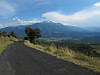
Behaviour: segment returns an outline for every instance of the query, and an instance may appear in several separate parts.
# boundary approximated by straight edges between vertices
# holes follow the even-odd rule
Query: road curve
[[[79,66],[75,65],[72,63],[70,63],[60,59],[58,59],[55,57],[39,51],[35,49],[33,49],[29,47],[25,46],[23,42],[17,42],[19,43],[15,43],[8,46],[1,55],[0,58],[0,75],[100,75],[100,74],[98,74],[90,70],[88,70],[85,68],[83,68]]]

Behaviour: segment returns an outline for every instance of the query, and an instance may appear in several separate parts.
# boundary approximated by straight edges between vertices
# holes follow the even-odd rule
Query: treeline
[[[17,36],[16,36],[14,31],[11,31],[9,35],[6,31],[1,31],[0,29],[0,38],[1,36],[6,37],[10,37],[11,36],[17,38]]]

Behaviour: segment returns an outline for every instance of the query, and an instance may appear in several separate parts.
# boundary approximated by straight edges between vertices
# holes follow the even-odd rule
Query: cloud
[[[35,23],[39,23],[42,22],[38,20],[28,21],[23,21],[19,19],[17,19],[18,23],[21,25],[31,25]]]
[[[3,26],[4,25],[0,24],[0,28],[3,28]]]
[[[39,23],[45,21],[43,19],[41,20],[34,19],[30,21],[26,21],[22,20],[17,17],[13,18],[14,23],[13,21],[13,23],[9,23],[2,26],[3,27],[13,26],[24,25],[31,25],[35,23]]]
[[[7,17],[11,15],[15,12],[15,9],[13,5],[6,1],[4,1],[0,0],[0,17]]]
[[[43,14],[42,13],[42,17],[44,17],[48,20],[56,22],[61,23],[65,25],[78,25],[76,26],[80,25],[78,26],[84,25],[82,26],[91,25],[99,25],[100,23],[100,21],[97,19],[100,19],[100,8],[96,7],[98,8],[94,8],[94,6],[90,6],[92,7],[89,7],[85,9],[75,13],[71,15],[63,14],[59,12],[55,11],[47,12]]]
[[[100,2],[96,3],[95,2],[94,7],[100,7]]]
[[[65,25],[69,25],[82,26],[99,26],[100,24],[100,20],[99,22],[100,18],[100,6],[99,8],[100,2],[99,2],[97,3],[96,3],[89,7],[74,13],[74,14],[69,15],[67,14],[63,14],[57,11],[53,11],[47,12],[43,14],[42,13],[42,17],[43,17],[47,20],[52,21],[57,23],[61,23]],[[7,24],[3,25],[4,26],[6,27],[9,26],[24,25],[30,25],[34,23],[39,23],[45,21],[43,20],[39,20],[35,19],[30,21],[31,20],[28,21],[22,20],[17,17],[13,18],[13,20],[15,22]],[[14,13],[15,10],[12,5],[7,2],[2,1],[5,2],[3,4],[7,4],[5,5],[4,6],[5,6],[6,10],[7,8],[6,13],[10,13],[8,15],[12,13]],[[48,0],[32,0],[30,1],[37,2],[41,2],[39,3],[44,2],[46,2],[44,1],[48,2]],[[25,2],[26,1],[27,2],[31,0],[19,0]],[[1,8],[2,4],[3,3],[0,3],[0,7]],[[11,9],[8,11],[7,11],[10,7]],[[1,9],[0,9],[0,10],[0,11],[3,10],[4,9]],[[0,13],[0,17],[1,16],[1,12]],[[2,7],[3,8],[5,8],[3,7]]]
[[[41,16],[44,17],[48,20],[55,22],[66,24],[70,24],[67,22],[69,21],[69,17],[66,15],[62,14],[58,12],[49,12],[45,13]]]
[[[18,18],[19,17],[15,17],[14,19],[13,17],[13,20],[17,20]]]
[[[42,20],[33,19],[32,21],[24,21],[20,19],[17,17],[16,17],[12,19],[16,21],[16,24],[21,25],[31,25],[35,23],[39,23],[44,21]]]

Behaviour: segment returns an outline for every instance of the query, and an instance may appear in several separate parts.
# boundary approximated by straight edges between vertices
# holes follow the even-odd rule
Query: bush
[[[44,51],[51,52],[51,49],[48,47],[47,46],[44,50]]]
[[[93,56],[97,54],[95,50],[95,48],[90,45],[84,44],[71,44],[67,46],[69,47],[68,48],[73,50],[76,51],[84,53],[89,56],[92,56],[93,54]]]
[[[59,56],[65,56],[65,54],[63,50],[58,50],[54,51],[54,55],[55,54]]]

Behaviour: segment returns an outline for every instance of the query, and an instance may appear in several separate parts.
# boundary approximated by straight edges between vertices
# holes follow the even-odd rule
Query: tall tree
[[[30,42],[34,42],[35,39],[41,37],[41,34],[40,29],[36,28],[34,29],[30,27],[26,27],[25,30],[26,35],[27,33],[27,38]]]
[[[3,31],[2,34],[3,37],[7,37],[7,32],[5,31]]]
[[[16,36],[14,31],[11,31],[10,34],[10,36],[17,38],[17,36]]]

